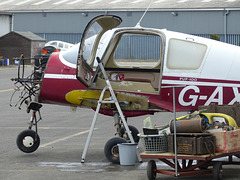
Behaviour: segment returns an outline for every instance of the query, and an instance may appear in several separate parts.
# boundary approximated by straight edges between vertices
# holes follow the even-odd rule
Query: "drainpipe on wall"
[[[230,11],[225,9],[224,10],[224,42],[227,42],[227,15],[228,15]]]

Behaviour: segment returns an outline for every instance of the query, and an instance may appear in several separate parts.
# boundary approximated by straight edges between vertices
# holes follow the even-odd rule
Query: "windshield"
[[[64,59],[65,60],[68,62],[76,65],[77,63],[78,54],[80,43],[79,43],[75,45],[74,45],[70,48],[65,51],[61,51],[60,53],[61,55]]]
[[[95,42],[98,34],[99,34],[102,29],[100,25],[99,24],[95,22],[91,27],[88,32],[87,37],[86,35],[86,40],[84,44],[83,51],[83,59],[89,64],[91,64],[91,60],[93,48]]]
[[[111,38],[114,31],[113,30],[109,30],[103,34],[98,45],[97,51],[96,53],[96,57],[99,57],[101,60],[102,58],[102,57],[106,49],[109,44],[109,42]],[[95,57],[94,64],[94,66],[93,67],[99,66],[98,65],[98,63]]]

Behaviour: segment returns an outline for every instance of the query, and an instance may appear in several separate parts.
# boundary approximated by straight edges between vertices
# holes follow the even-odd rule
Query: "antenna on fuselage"
[[[154,0],[151,0],[151,1],[148,7],[145,11],[140,19],[136,25],[136,27],[141,27],[141,25],[140,24],[143,18],[147,12],[151,5],[153,1]]]

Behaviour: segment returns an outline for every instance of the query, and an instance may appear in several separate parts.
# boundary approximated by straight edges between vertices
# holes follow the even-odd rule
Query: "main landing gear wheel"
[[[213,167],[213,179],[216,180],[221,180],[222,178],[222,170],[223,172],[222,167],[222,163],[220,162],[216,162]]]
[[[120,163],[119,156],[119,152],[117,144],[126,143],[128,142],[125,139],[117,137],[110,139],[106,144],[104,150],[105,155],[108,160],[113,163]]]
[[[31,130],[25,130],[21,132],[18,136],[16,140],[17,145],[20,150],[26,153],[31,153],[35,151],[39,147],[40,143],[40,139],[38,135],[35,131]]]
[[[133,126],[130,125],[128,126],[132,134],[133,138],[136,144],[137,143],[139,142],[139,135],[138,137],[139,132],[137,128]],[[120,135],[122,138],[125,132],[125,129],[122,127],[120,130]]]
[[[156,164],[154,160],[150,160],[149,162],[148,160],[147,171],[147,176],[149,180],[153,180],[156,179],[156,173],[157,175],[156,171],[157,169]]]

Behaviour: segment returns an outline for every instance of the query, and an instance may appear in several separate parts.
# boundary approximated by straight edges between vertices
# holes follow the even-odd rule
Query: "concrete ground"
[[[29,180],[56,179],[60,180],[71,179],[80,179],[84,180],[88,179],[109,180],[113,179],[118,180],[128,179],[135,180],[143,180],[147,179],[146,172],[147,160],[143,158],[143,163],[138,163],[134,166],[124,166],[110,163],[106,158],[103,151],[106,142],[114,136],[113,118],[107,116],[99,115],[91,143],[84,164],[81,163],[81,158],[88,133],[94,113],[91,109],[79,109],[73,114],[68,107],[53,105],[48,105],[44,104],[41,112],[43,120],[39,122],[39,134],[41,141],[39,149],[31,154],[27,154],[20,151],[16,144],[16,137],[21,131],[27,129],[27,125],[30,115],[26,113],[24,104],[21,110],[14,106],[17,101],[17,94],[15,95],[12,103],[13,107],[9,107],[9,101],[13,91],[14,86],[10,78],[18,76],[16,67],[14,68],[0,68],[0,143],[0,179],[7,180]],[[234,165],[224,166],[223,175],[224,179],[231,180],[240,178],[240,166]],[[152,121],[157,125],[166,125],[173,117],[173,113],[159,113],[151,116]],[[138,128],[139,131],[142,132],[143,121],[147,116],[141,116],[143,117],[129,118],[128,123]],[[211,180],[213,175],[204,175],[200,176],[181,177],[177,179],[201,179]],[[170,176],[158,174],[156,179],[176,179]],[[169,168],[169,167],[156,160],[159,168]],[[139,151],[143,153],[144,149],[140,141],[139,146]],[[30,72],[31,67],[27,67],[27,72]],[[185,113],[178,113],[179,116]]]

